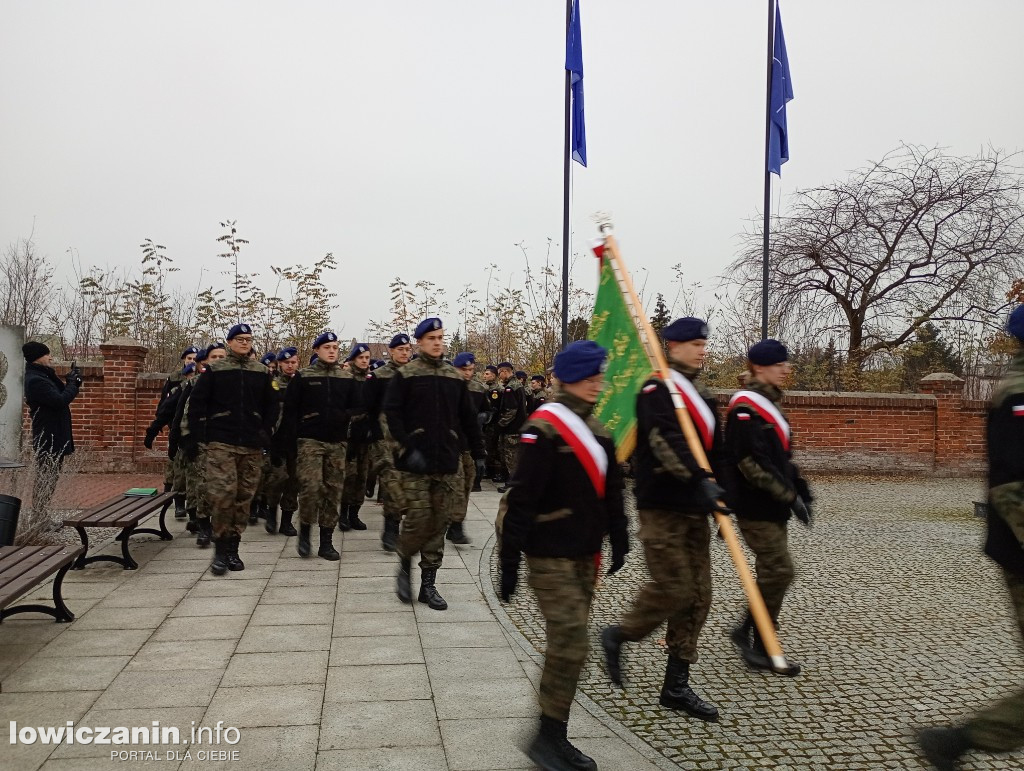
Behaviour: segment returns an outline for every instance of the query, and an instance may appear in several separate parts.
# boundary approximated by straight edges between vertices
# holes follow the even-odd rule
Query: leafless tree
[[[48,310],[54,299],[55,288],[53,279],[54,271],[53,265],[46,256],[38,254],[31,235],[7,246],[0,259],[0,324],[23,326],[28,337],[33,337],[45,332],[42,328]]]

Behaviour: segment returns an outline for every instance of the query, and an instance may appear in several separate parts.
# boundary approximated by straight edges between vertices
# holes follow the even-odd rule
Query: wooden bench
[[[129,553],[129,539],[133,534],[151,534],[159,536],[163,540],[172,540],[173,536],[167,529],[165,523],[166,512],[173,502],[175,493],[169,492],[145,497],[119,496],[70,518],[63,519],[63,525],[76,528],[84,548],[72,568],[81,569],[91,562],[108,561],[120,564],[127,570],[138,569],[138,564]],[[117,537],[122,547],[122,556],[100,554],[87,557],[89,546],[87,528],[121,528],[122,532]],[[141,520],[157,511],[159,509],[159,529],[138,527]]]
[[[74,621],[75,616],[64,603],[62,595],[62,580],[74,562],[85,551],[80,547],[52,546],[0,546],[0,621],[15,614],[27,612],[38,612],[53,616],[58,624]],[[56,572],[53,584],[53,608],[44,605],[28,604],[7,608],[10,604],[37,586]]]

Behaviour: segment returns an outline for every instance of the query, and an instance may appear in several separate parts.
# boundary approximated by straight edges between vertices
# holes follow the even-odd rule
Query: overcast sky
[[[85,265],[135,265],[144,237],[166,245],[184,285],[206,284],[217,265],[219,221],[231,217],[251,244],[243,253],[249,270],[311,261],[330,250],[341,264],[332,281],[342,306],[335,319],[346,335],[361,335],[367,318],[386,317],[389,281],[396,275],[447,285],[452,300],[466,282],[483,288],[488,263],[503,265],[505,280],[521,284],[523,261],[515,243],[524,240],[539,261],[549,238],[561,240],[564,4],[556,0],[366,0],[191,2],[0,0],[0,247],[34,232],[38,248],[66,270],[72,247]],[[649,295],[670,289],[671,265],[682,262],[688,278],[710,287],[735,255],[739,235],[758,214],[762,198],[767,0],[581,0],[589,168],[574,167],[574,251],[596,235],[593,212],[611,211],[625,256]],[[973,153],[988,144],[1011,151],[1023,148],[1024,1],[782,0],[782,13],[795,93],[789,109],[791,159],[776,186],[784,210],[787,193],[834,179],[906,141]],[[592,287],[594,266],[581,256],[574,277]]]

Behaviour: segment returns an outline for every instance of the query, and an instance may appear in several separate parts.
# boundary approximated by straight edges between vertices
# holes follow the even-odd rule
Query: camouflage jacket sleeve
[[[678,420],[668,389],[661,380],[650,380],[643,388],[636,399],[638,430],[643,440],[647,442],[654,457],[664,470],[681,481],[688,482],[693,479],[707,477],[708,473],[701,468],[691,452]]]
[[[794,486],[772,461],[764,436],[765,430],[772,430],[763,419],[744,407],[738,407],[730,414],[729,425],[732,453],[736,463],[737,470],[750,485],[764,492],[781,503],[788,504],[795,500],[797,492]],[[749,415],[747,419],[739,419],[742,414]]]
[[[519,403],[520,395],[515,387],[505,386],[499,392],[500,396],[498,422],[498,427],[505,427],[513,423],[519,413]]]

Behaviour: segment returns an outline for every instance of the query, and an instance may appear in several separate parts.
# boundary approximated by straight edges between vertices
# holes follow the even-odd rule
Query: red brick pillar
[[[138,414],[137,383],[148,349],[131,338],[118,337],[100,345],[103,359],[103,409],[102,414],[104,442],[109,454],[111,471],[134,472],[136,455],[143,450],[142,439],[145,428],[139,429],[139,422],[148,418]]]
[[[969,443],[970,438],[967,434],[969,426],[965,424],[963,408],[964,401],[963,392],[964,380],[954,374],[942,372],[928,375],[921,379],[919,386],[921,392],[933,395],[936,399],[936,408],[934,462],[937,469],[945,468],[951,469],[960,465]]]

